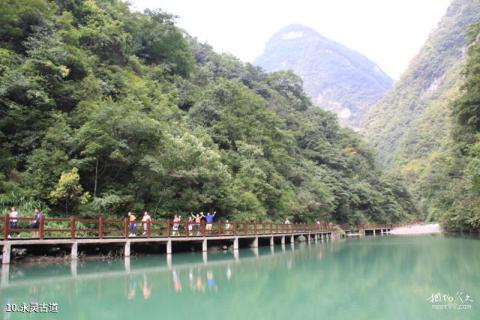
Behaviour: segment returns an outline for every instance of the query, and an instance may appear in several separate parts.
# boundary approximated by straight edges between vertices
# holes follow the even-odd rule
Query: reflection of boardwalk
[[[332,238],[334,231],[333,226],[324,223],[316,224],[284,224],[262,223],[229,223],[227,228],[220,222],[215,223],[208,227],[203,222],[195,232],[187,223],[182,231],[175,231],[175,236],[172,235],[171,221],[150,221],[145,228],[145,235],[137,237],[130,234],[128,225],[126,220],[96,219],[84,219],[46,218],[41,220],[39,229],[21,228],[22,221],[30,218],[18,218],[20,226],[15,229],[9,229],[9,219],[7,215],[3,220],[3,239],[0,244],[3,248],[2,264],[10,264],[12,247],[27,248],[34,246],[39,247],[69,247],[71,260],[77,259],[79,247],[110,245],[119,245],[123,246],[124,257],[130,257],[131,247],[137,244],[160,244],[165,246],[165,251],[168,255],[173,253],[172,247],[173,243],[200,243],[203,252],[207,252],[209,240],[224,246],[232,246],[232,250],[238,250],[242,246],[257,247],[262,244],[268,244],[272,246],[276,243],[284,244],[287,242],[294,243],[297,237],[305,238],[306,242],[317,241]],[[50,227],[54,222],[56,227]]]
[[[242,251],[242,257],[240,258],[240,250],[230,251],[230,254],[220,260],[209,261],[208,264],[204,257],[201,262],[180,264],[172,264],[172,255],[166,255],[166,262],[158,266],[135,268],[131,266],[131,260],[128,256],[124,260],[123,268],[115,271],[100,271],[96,270],[91,273],[82,273],[82,269],[78,267],[77,259],[70,262],[70,271],[65,274],[52,277],[39,278],[35,280],[35,285],[47,284],[53,282],[74,281],[93,281],[108,277],[139,276],[143,276],[147,273],[168,272],[172,272],[173,281],[180,281],[179,276],[180,272],[196,270],[207,270],[218,267],[227,267],[226,273],[228,277],[228,268],[233,265],[254,262],[259,258],[266,259],[286,259],[287,263],[292,259],[287,259],[293,255],[301,255],[303,250],[296,251],[294,246],[276,245],[271,248],[271,250],[260,252],[258,248],[251,248],[250,250]],[[15,287],[28,287],[32,285],[32,280],[9,280],[10,267],[9,263],[2,266],[0,288]],[[335,249],[331,246],[336,242],[323,242],[330,246],[312,247],[316,250],[325,251],[329,251]],[[201,256],[206,256],[206,251]],[[195,276],[195,281],[199,280]]]

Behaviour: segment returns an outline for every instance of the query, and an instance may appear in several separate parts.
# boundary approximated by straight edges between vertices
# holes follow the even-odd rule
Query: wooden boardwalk
[[[41,218],[37,227],[32,229],[32,219],[23,217],[16,219],[13,224],[8,215],[5,215],[0,226],[3,236],[0,245],[2,249],[2,264],[10,264],[12,248],[24,248],[28,250],[31,246],[54,247],[68,247],[70,251],[70,258],[75,261],[78,257],[79,247],[108,245],[123,246],[123,255],[128,258],[131,253],[131,247],[140,244],[160,244],[165,246],[166,255],[173,253],[173,243],[190,243],[201,247],[203,252],[207,251],[209,242],[229,247],[234,250],[239,250],[240,244],[255,248],[259,246],[259,242],[273,246],[277,243],[283,245],[288,242],[293,244],[298,237],[309,243],[345,236],[385,235],[395,226],[391,225],[336,226],[330,223],[300,224],[255,223],[218,221],[209,225],[203,221],[199,224],[190,224],[186,222],[177,225],[171,220],[153,220],[146,223],[138,222],[133,226],[125,219],[109,219],[101,217],[95,219],[63,218]]]
[[[142,244],[164,244],[166,254],[173,254],[172,248],[174,243],[184,243],[201,244],[203,253],[208,250],[208,242],[221,243],[230,247],[234,250],[238,250],[241,242],[252,248],[257,248],[260,242],[267,242],[272,246],[276,243],[284,244],[287,242],[294,243],[296,238],[303,236],[307,242],[320,241],[332,238],[335,231],[334,225],[324,223],[316,224],[300,224],[244,223],[218,221],[210,225],[205,223],[188,225],[188,222],[176,224],[171,220],[153,220],[147,223],[137,222],[132,232],[129,222],[125,219],[106,219],[102,217],[95,219],[59,218],[42,218],[37,228],[31,228],[32,218],[18,218],[14,226],[7,214],[2,220],[1,230],[3,231],[3,238],[0,242],[2,249],[2,264],[10,264],[12,248],[28,248],[32,246],[55,247],[69,247],[71,260],[77,260],[79,246],[123,245],[123,255],[128,258],[131,253],[131,246]]]

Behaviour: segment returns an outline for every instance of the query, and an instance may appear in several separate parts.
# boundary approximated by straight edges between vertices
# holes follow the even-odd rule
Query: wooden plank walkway
[[[32,219],[23,217],[16,219],[13,224],[8,215],[5,215],[2,221],[3,240],[0,241],[2,248],[2,264],[9,264],[13,247],[27,248],[31,246],[70,246],[70,258],[75,261],[78,257],[78,246],[119,244],[124,246],[123,251],[125,257],[129,257],[131,253],[131,245],[146,243],[157,243],[164,244],[166,248],[166,254],[172,254],[172,243],[201,243],[203,253],[208,250],[208,241],[223,242],[233,246],[233,250],[238,250],[240,240],[249,242],[250,247],[258,247],[260,239],[269,239],[270,245],[274,245],[276,241],[284,245],[288,239],[292,244],[296,237],[304,236],[308,242],[332,238],[335,229],[333,225],[324,223],[308,224],[288,224],[232,222],[218,221],[209,225],[203,221],[199,224],[190,224],[186,222],[181,224],[175,223],[171,220],[153,220],[146,223],[139,222],[133,225],[125,219],[108,219],[101,217],[97,219],[59,218],[41,218],[37,228],[31,228]]]
[[[124,246],[123,251],[125,257],[129,257],[131,253],[131,245],[146,243],[164,244],[166,248],[166,254],[172,254],[172,243],[202,243],[202,251],[206,252],[208,248],[208,241],[222,242],[229,245],[233,245],[233,250],[238,250],[240,239],[244,242],[248,240],[250,247],[258,247],[260,239],[268,238],[272,247],[278,241],[284,245],[288,239],[292,244],[298,237],[303,236],[307,242],[329,239],[342,236],[342,229],[344,235],[349,236],[383,235],[388,233],[395,225],[368,225],[354,226],[344,225],[336,226],[331,223],[319,222],[312,224],[289,224],[246,222],[239,222],[217,221],[211,224],[207,224],[203,221],[199,224],[186,222],[176,223],[172,220],[152,220],[145,223],[139,222],[132,224],[126,219],[113,219],[101,217],[94,219],[85,219],[73,217],[67,218],[41,218],[38,224],[32,227],[32,218],[18,217],[13,222],[7,214],[1,219],[0,228],[4,239],[0,241],[2,249],[2,264],[10,264],[12,247],[28,248],[30,246],[70,246],[70,258],[75,261],[78,257],[78,246],[119,244]]]

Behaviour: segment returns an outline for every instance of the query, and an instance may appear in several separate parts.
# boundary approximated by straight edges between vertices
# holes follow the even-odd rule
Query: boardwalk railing
[[[339,228],[346,232],[358,230],[389,229],[401,226],[407,226],[412,224],[365,224],[353,226],[344,224],[339,226],[324,222],[313,224],[284,224],[269,222],[235,222],[217,221],[209,226],[203,221],[199,224],[187,221],[176,223],[172,220],[152,220],[148,222],[135,221],[134,237],[156,237],[197,236],[205,237],[212,236],[229,236],[283,234],[290,234],[332,232]],[[4,241],[12,238],[29,239],[33,238],[42,239],[63,239],[67,238],[74,239],[89,238],[93,239],[114,238],[126,238],[133,237],[130,233],[130,224],[127,218],[123,219],[116,219],[100,217],[87,219],[74,217],[66,218],[41,217],[37,224],[32,218],[24,217],[10,218],[8,214],[1,219],[0,228]]]
[[[128,238],[133,236],[130,232],[130,224],[127,218],[123,219],[114,219],[101,217],[93,219],[89,219],[73,217],[67,218],[46,218],[42,216],[36,225],[32,218],[22,217],[12,219],[6,214],[0,224],[4,240],[14,239],[64,239],[68,238],[72,239],[87,238],[97,239],[112,238]],[[235,222],[217,221],[209,226],[203,221],[199,224],[186,221],[175,224],[173,220],[152,220],[146,223],[139,221],[135,222],[134,231],[135,237],[162,237],[195,236],[206,237],[254,235],[283,234],[290,234],[331,232],[335,229],[334,225],[323,222],[319,224],[283,224],[268,222]]]

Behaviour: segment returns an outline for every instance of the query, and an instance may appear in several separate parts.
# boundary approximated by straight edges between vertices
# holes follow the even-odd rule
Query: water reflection
[[[148,281],[148,277],[146,272],[144,272],[143,275],[143,286],[142,291],[144,299],[147,300],[150,298],[152,292],[152,288],[149,284]]]
[[[479,277],[480,259],[480,241],[467,239],[423,238],[378,238],[373,240],[332,241],[309,245],[303,244],[260,248],[205,254],[191,253],[144,257],[113,261],[91,262],[50,266],[37,265],[25,266],[11,265],[8,269],[2,268],[2,287],[0,291],[0,303],[43,302],[58,301],[62,316],[57,319],[102,319],[157,318],[161,309],[161,318],[176,319],[190,317],[191,308],[185,307],[195,305],[198,320],[214,318],[210,310],[216,310],[220,316],[234,311],[237,318],[290,319],[290,315],[304,319],[315,319],[329,317],[342,319],[353,318],[376,319],[381,309],[381,318],[396,319],[451,319],[457,317],[447,313],[433,313],[426,299],[433,292],[462,290],[472,296],[474,301],[480,301]],[[462,319],[480,319],[477,304],[474,310],[461,314]],[[85,309],[85,305],[98,307]]]
[[[173,291],[181,294],[184,290],[182,283],[189,283],[188,289],[193,292],[218,292],[219,284],[216,279],[216,274],[221,275],[220,279],[229,281],[234,278],[234,269],[244,269],[255,265],[255,259],[271,259],[274,266],[284,265],[287,269],[291,269],[294,257],[294,248],[287,249],[283,246],[255,248],[218,253],[213,253],[202,252],[200,261],[195,261],[199,254],[174,254],[133,258],[129,257],[112,261],[80,261],[74,260],[70,263],[50,265],[46,264],[12,265],[3,265],[1,275],[3,292],[11,291],[28,287],[35,291],[39,287],[48,287],[55,281],[57,289],[66,286],[82,286],[90,281],[101,283],[125,274],[127,287],[125,296],[127,300],[133,300],[137,298],[137,291],[141,291],[145,301],[151,298],[156,286],[148,279],[153,278],[164,277],[165,272],[170,274]],[[333,246],[315,247],[315,251],[331,251]],[[10,275],[10,268],[14,269],[14,273]],[[170,286],[162,286],[165,291]],[[275,255],[275,250],[282,253]]]

